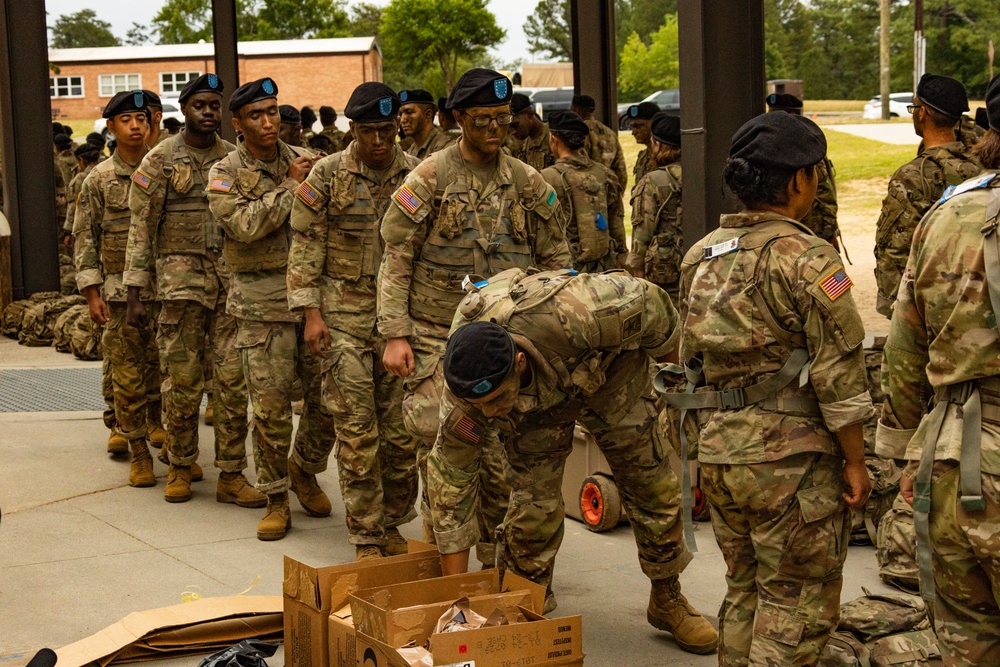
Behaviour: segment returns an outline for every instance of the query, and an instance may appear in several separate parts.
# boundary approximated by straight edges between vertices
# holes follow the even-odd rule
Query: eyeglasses
[[[468,114],[464,114],[471,119],[475,127],[480,128],[484,128],[489,126],[494,120],[500,126],[507,126],[511,124],[514,116],[512,113],[508,113],[497,116],[472,116]]]
[[[914,105],[910,104],[912,105],[907,105],[906,108],[907,112],[912,115],[915,109],[920,108],[924,105]]]

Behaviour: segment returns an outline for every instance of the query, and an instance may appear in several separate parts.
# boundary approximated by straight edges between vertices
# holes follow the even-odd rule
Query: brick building
[[[49,49],[49,62],[60,70],[50,73],[50,92],[53,119],[97,119],[112,96],[120,91],[141,88],[152,90],[162,97],[176,97],[187,81],[214,69],[214,49],[211,43],[62,49]],[[350,38],[240,42],[238,46],[240,76],[243,82],[269,76],[278,83],[280,102],[298,107],[328,105],[342,111],[354,87],[366,81],[382,81],[381,52],[373,36]],[[226,81],[226,99],[235,88],[232,82]]]

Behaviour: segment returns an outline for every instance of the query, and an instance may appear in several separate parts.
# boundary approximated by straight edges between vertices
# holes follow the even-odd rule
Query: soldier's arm
[[[324,161],[319,162],[296,193],[291,214],[292,240],[289,254],[287,273],[288,301],[290,309],[303,308],[321,308],[322,303],[320,288],[321,275],[326,258],[327,239],[329,230],[326,213],[329,191],[329,174]]]
[[[129,198],[129,205],[131,212],[131,221],[126,251],[126,266],[124,274],[124,284],[129,287],[141,288],[150,286],[155,269],[154,244],[163,210],[167,188],[166,178],[162,168],[162,153],[154,150],[146,156],[132,177]]]
[[[299,185],[298,181],[287,176],[275,189],[265,193],[260,198],[251,198],[241,191],[236,182],[236,174],[231,172],[226,159],[213,166],[209,178],[209,185],[206,191],[209,205],[213,215],[230,238],[246,243],[260,240],[283,225],[290,217],[295,191]]]
[[[572,267],[572,257],[565,239],[563,228],[563,212],[556,192],[537,171],[527,166],[529,179],[524,191],[521,195],[523,205],[528,214],[528,224],[535,267],[551,270],[557,270]]]
[[[87,178],[81,191],[78,204],[75,208],[73,231],[75,237],[74,254],[77,287],[82,294],[89,287],[99,287],[103,285],[103,280],[98,247],[103,209],[103,201],[98,181],[93,175]]]
[[[622,189],[617,179],[610,169],[606,169],[607,179],[607,197],[609,214],[608,221],[608,226],[610,237],[615,242],[618,266],[626,269],[626,259],[628,255],[628,247],[624,222],[623,197]]]
[[[645,266],[645,257],[658,221],[654,219],[658,207],[655,188],[649,186],[648,179],[644,176],[636,186],[632,196],[632,242],[626,262],[627,268],[639,277],[644,276]]]
[[[877,310],[887,317],[891,316],[892,304],[895,300],[904,268],[909,257],[915,227],[932,202],[925,203],[920,192],[920,185],[907,176],[906,165],[891,178],[876,229],[876,280],[878,292]]]
[[[651,358],[663,361],[678,348],[680,333],[678,314],[668,294],[655,284],[642,280],[634,280],[635,284],[643,289],[643,309],[641,321],[642,330],[640,345]]]

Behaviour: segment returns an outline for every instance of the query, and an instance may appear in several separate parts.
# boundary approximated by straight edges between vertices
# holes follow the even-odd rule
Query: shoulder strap
[[[164,175],[169,177],[170,173],[172,172],[173,160],[176,142],[182,140],[171,137],[170,139],[163,142],[163,157],[161,169]],[[177,137],[181,137],[178,133]]]
[[[448,173],[448,162],[445,158],[445,149],[432,154],[435,162],[436,185],[434,198],[438,204],[442,200],[446,184],[448,181],[447,177]],[[431,207],[435,206],[435,202],[431,202]]]

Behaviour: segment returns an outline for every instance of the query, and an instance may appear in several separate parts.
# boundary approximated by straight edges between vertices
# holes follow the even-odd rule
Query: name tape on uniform
[[[739,246],[739,237],[737,237],[727,241],[704,248],[704,259],[707,260],[733,252],[737,250]]]

